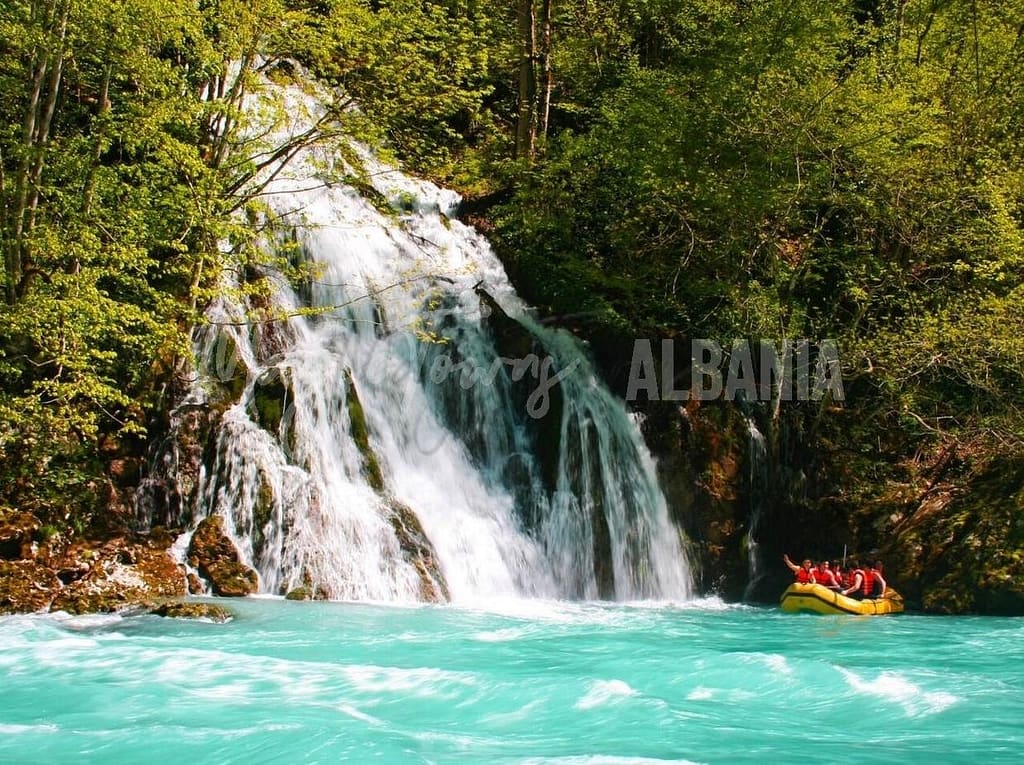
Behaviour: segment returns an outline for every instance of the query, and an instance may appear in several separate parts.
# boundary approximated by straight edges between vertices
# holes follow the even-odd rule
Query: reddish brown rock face
[[[154,598],[182,596],[186,594],[184,574],[164,548],[147,543],[131,542],[119,538],[106,542],[99,550],[77,545],[69,550],[60,562],[58,576],[68,581],[56,594],[50,609],[79,613],[113,611],[139,605]]]
[[[222,517],[212,515],[201,522],[193,535],[188,553],[190,562],[210,584],[214,593],[221,596],[236,597],[252,594],[258,591],[258,576],[255,571],[242,563],[237,549],[231,540],[224,531]]]
[[[4,529],[17,528],[22,536],[10,535],[3,538],[17,541],[18,545],[7,545],[13,551],[16,547],[21,559],[0,561],[0,613],[57,610],[78,613],[113,611],[138,606],[155,598],[173,597],[185,595],[185,579],[181,567],[167,554],[167,540],[132,541],[121,536],[103,543],[85,542],[70,543],[59,535],[44,541],[39,540],[39,521],[27,513],[19,513],[12,524],[12,516],[6,516]]]

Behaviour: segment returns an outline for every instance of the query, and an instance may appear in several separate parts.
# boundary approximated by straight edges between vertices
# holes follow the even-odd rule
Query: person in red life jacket
[[[851,561],[847,570],[848,578],[844,581],[845,589],[841,590],[839,594],[859,600],[864,598],[864,572],[856,561]]]
[[[870,597],[875,598],[879,598],[884,597],[887,587],[886,581],[882,575],[882,561],[876,560],[872,565],[870,569],[870,574],[873,580],[872,591]]]
[[[805,584],[813,583],[812,564],[809,559],[804,559],[799,567],[793,563],[787,554],[784,554],[783,559],[786,565],[794,574],[796,578],[796,583]]]
[[[840,589],[844,588],[845,586],[844,582],[846,574],[843,564],[839,559],[832,561],[832,572]]]
[[[873,598],[875,580],[874,573],[870,564],[862,566],[863,580],[861,590],[861,599],[869,599]]]
[[[817,567],[813,570],[812,575],[815,583],[820,584],[830,589],[837,590],[841,589],[839,584],[830,568],[830,561],[824,560],[819,562]]]
[[[841,581],[843,589],[848,589],[854,587],[856,582],[855,575],[857,565],[855,561],[851,561],[848,568],[845,569],[843,573],[843,578]]]

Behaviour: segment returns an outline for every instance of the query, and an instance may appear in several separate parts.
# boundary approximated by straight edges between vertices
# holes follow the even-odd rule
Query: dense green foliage
[[[203,219],[208,178],[197,145],[200,126],[198,100],[188,93],[199,85],[173,59],[200,34],[202,16],[181,4],[32,2],[5,4],[0,61],[2,181],[2,239],[6,301],[0,311],[0,378],[0,450],[6,501],[70,512],[87,494],[99,495],[100,452],[116,450],[110,436],[131,438],[144,432],[154,363],[172,358],[181,345],[182,297],[187,296],[199,233],[195,221]]]
[[[339,129],[381,142],[417,169],[498,204],[482,212],[526,298],[593,337],[836,337],[849,393],[846,409],[826,418],[809,408],[806,449],[818,449],[849,504],[899,495],[901,504],[942,473],[984,463],[992,453],[1019,450],[1024,435],[1021,320],[1024,316],[1024,3],[953,0],[766,0],[583,0],[573,1],[261,0],[249,2],[11,0],[0,14],[0,223],[5,301],[0,310],[0,476],[4,502],[59,513],[102,505],[105,464],[115,455],[144,449],[146,432],[166,407],[197,311],[217,289],[223,241],[245,242],[233,213],[251,202],[255,152],[246,145],[241,100],[254,85],[253,72],[293,58],[339,89],[339,99],[314,141]],[[362,109],[341,112],[351,97]]]
[[[517,179],[514,199],[496,214],[500,240],[530,299],[564,315],[590,310],[593,332],[646,336],[838,338],[849,395],[845,412],[817,420],[809,449],[821,449],[850,505],[887,491],[887,482],[914,485],[952,449],[954,468],[1021,446],[1024,435],[1021,338],[1024,195],[1024,5],[1017,3],[930,2],[678,2],[632,3],[622,23],[596,13],[601,34],[583,30],[570,9],[562,10],[563,77],[553,100],[555,130],[545,156]],[[583,34],[595,59],[616,62],[599,73],[582,65]]]
[[[275,0],[213,3],[85,0],[16,0],[3,6],[0,27],[0,218],[4,297],[0,319],[0,504],[18,505],[58,522],[73,520],[79,525],[108,506],[114,495],[107,469],[112,460],[145,454],[146,438],[180,390],[189,354],[188,334],[205,302],[217,292],[229,242],[238,249],[254,236],[234,213],[255,200],[262,163],[305,142],[323,139],[347,127],[339,117],[345,101],[327,105],[327,115],[317,131],[269,148],[247,132],[243,100],[279,61],[294,58],[335,74],[352,68],[342,50],[371,12],[359,2],[312,8]],[[353,114],[347,121],[353,133],[365,130],[366,121]]]

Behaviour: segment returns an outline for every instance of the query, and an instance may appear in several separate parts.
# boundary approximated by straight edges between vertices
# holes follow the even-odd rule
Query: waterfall
[[[452,217],[460,198],[454,193],[402,174],[350,143],[344,151],[318,144],[301,150],[285,168],[273,168],[260,197],[265,207],[255,215],[278,268],[239,263],[194,338],[198,379],[183,406],[222,409],[202,463],[191,518],[220,514],[245,560],[259,571],[261,592],[280,593],[303,584],[338,599],[463,601],[498,596],[593,598],[687,598],[691,578],[676,527],[671,523],[651,458],[625,406],[600,383],[577,339],[537,322],[516,294],[484,237]],[[320,115],[315,89],[268,84],[263,84],[294,122],[286,129],[296,136]],[[243,297],[245,284],[269,285],[265,295]]]
[[[763,569],[758,538],[763,500],[766,494],[768,478],[767,445],[766,440],[752,417],[748,417],[748,484],[747,488],[750,506],[749,513],[749,524],[747,536],[748,582],[744,595],[744,600],[751,599],[757,584],[763,575]]]

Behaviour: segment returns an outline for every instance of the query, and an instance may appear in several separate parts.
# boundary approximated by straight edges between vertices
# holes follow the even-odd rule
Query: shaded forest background
[[[465,214],[491,236],[524,298],[586,339],[610,383],[622,390],[633,338],[835,338],[840,348],[847,402],[673,408],[644,402],[649,437],[664,466],[683,459],[690,488],[667,491],[704,509],[685,521],[710,574],[704,586],[741,595],[754,493],[770,494],[757,535],[767,561],[791,544],[793,554],[836,555],[838,545],[886,553],[912,595],[934,610],[1018,611],[1024,607],[1024,334],[1024,98],[1024,3],[957,0],[814,1],[672,0],[367,1],[10,0],[0,11],[0,227],[4,299],[0,311],[0,507],[32,511],[51,533],[89,535],[132,522],[118,498],[134,483],[188,376],[190,330],[238,257],[259,258],[243,213],[260,205],[257,177],[268,156],[253,149],[240,106],[263,70],[285,77],[293,60],[333,88],[336,98],[318,129],[277,148],[283,157],[304,143],[344,135],[363,140],[466,196]],[[746,462],[746,418],[768,436],[767,476],[755,481]]]

